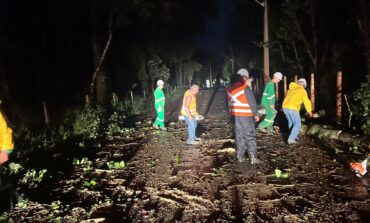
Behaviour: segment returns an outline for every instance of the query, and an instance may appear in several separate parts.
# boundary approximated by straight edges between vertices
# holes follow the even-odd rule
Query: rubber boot
[[[249,152],[249,154],[251,162],[252,165],[257,164],[261,162],[257,157],[257,153],[255,152]]]

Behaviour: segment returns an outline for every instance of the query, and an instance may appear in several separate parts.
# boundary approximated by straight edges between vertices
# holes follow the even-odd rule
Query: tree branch
[[[107,41],[103,52],[101,57],[100,58],[97,66],[93,74],[92,79],[90,85],[90,95],[93,96],[95,87],[96,79],[98,72],[99,72],[102,65],[106,56],[108,50],[110,46],[112,38],[112,15],[111,13],[109,20],[109,36]]]
[[[350,108],[347,98],[346,94],[344,94],[344,98],[348,109],[350,114],[348,122],[348,126],[351,127],[351,119],[353,114]]]
[[[294,15],[293,18],[294,18],[294,22],[296,26],[298,32],[302,40],[305,47],[307,53],[312,63],[313,65],[314,63],[314,57],[306,38],[305,37],[303,33],[302,29],[298,21],[298,19],[296,15]]]
[[[284,63],[286,63],[286,59],[285,56],[281,42],[279,42],[279,45],[282,59]]]
[[[300,75],[303,75],[303,71],[302,66],[300,62],[300,60],[296,46],[294,39],[292,43],[292,44],[295,55],[295,57],[297,61],[298,66],[300,71]]]
[[[266,7],[264,5],[264,2],[260,2],[257,0],[254,1],[256,2],[262,6],[262,7]]]

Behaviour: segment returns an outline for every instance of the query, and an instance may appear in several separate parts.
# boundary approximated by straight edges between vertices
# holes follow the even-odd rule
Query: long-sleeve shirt
[[[247,98],[248,102],[254,116],[258,115],[257,114],[257,105],[255,97],[253,92],[251,88],[249,86],[245,88],[245,94]]]
[[[9,152],[13,150],[14,144],[13,146],[12,133],[12,129],[8,127],[8,126],[1,112],[0,113],[0,151],[7,151]]]
[[[155,91],[154,90],[155,104],[155,108],[158,108],[160,106],[163,108],[165,105],[165,97],[162,89],[161,89],[157,87]]]
[[[289,89],[285,98],[283,102],[283,108],[291,109],[299,112],[302,104],[303,103],[307,112],[312,112],[312,107],[311,102],[308,98],[307,92],[306,91],[303,86],[300,85],[294,82],[293,82],[289,84]]]
[[[273,81],[269,81],[265,87],[262,98],[261,103],[263,105],[268,108],[270,108],[270,105],[275,105],[276,98],[275,97],[275,85]]]

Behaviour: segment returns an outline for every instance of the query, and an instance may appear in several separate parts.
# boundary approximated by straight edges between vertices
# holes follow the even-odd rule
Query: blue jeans
[[[290,132],[291,130],[289,137],[288,136],[288,141],[292,141],[296,140],[296,139],[301,127],[301,118],[299,112],[291,109],[283,108],[283,111],[288,121],[288,125]]]
[[[196,119],[194,116],[193,118],[190,122],[190,120],[188,116],[184,116],[185,118],[185,120],[188,126],[188,138],[187,143],[192,144],[190,143],[194,143],[195,139],[195,133],[197,122],[196,124]]]

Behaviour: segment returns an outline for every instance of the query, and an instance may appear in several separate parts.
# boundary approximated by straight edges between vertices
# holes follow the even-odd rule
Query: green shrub
[[[370,135],[370,87],[369,83],[362,83],[360,89],[356,90],[350,98],[350,107],[354,117],[354,121],[352,125],[353,129],[362,131],[365,135]]]
[[[80,167],[84,172],[89,171],[93,169],[92,164],[93,164],[92,161],[91,161],[86,157],[84,157],[80,160],[75,158],[73,161],[73,165],[77,167]]]
[[[113,161],[111,161],[107,162],[107,164],[108,168],[112,170],[113,169],[121,169],[125,168],[126,165],[124,161],[117,162]]]
[[[29,169],[20,180],[20,184],[25,185],[31,188],[37,188],[42,181],[44,180],[45,174],[48,171],[45,169],[41,169],[43,170],[38,171],[34,169]]]
[[[82,111],[81,113],[77,115],[75,122],[73,124],[73,134],[76,135],[81,135],[86,139],[95,139],[99,137],[102,131],[102,123],[104,123],[104,120],[105,110],[99,106],[94,107],[90,106],[86,106]]]

